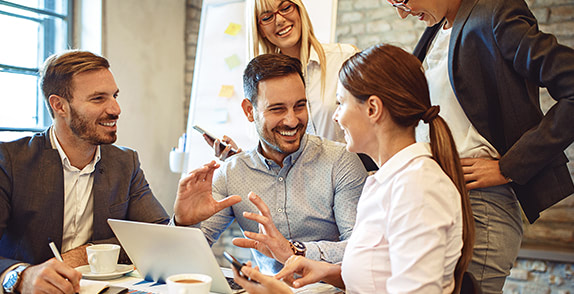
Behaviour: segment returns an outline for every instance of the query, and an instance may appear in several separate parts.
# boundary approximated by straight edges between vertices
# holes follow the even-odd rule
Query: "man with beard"
[[[87,264],[85,249],[89,243],[118,243],[105,220],[110,218],[159,223],[168,223],[170,218],[152,193],[141,168],[136,151],[112,145],[116,140],[117,122],[121,111],[117,99],[119,91],[106,59],[88,52],[78,51],[68,51],[48,57],[41,71],[41,86],[47,106],[53,119],[53,125],[46,131],[8,143],[0,143],[0,280],[6,293],[30,293],[34,291],[73,293],[79,292],[79,282],[81,275],[74,267]],[[50,238],[63,254],[64,262],[55,260],[48,244]]]
[[[178,195],[174,206],[175,214],[174,220],[177,225],[194,225],[202,229],[210,244],[214,243],[235,218],[246,236],[232,241],[237,246],[251,249],[258,264],[265,273],[276,273],[291,255],[302,255],[312,259],[334,263],[341,262],[346,243],[354,225],[357,205],[367,173],[357,154],[347,152],[344,145],[305,133],[308,117],[304,79],[299,60],[282,54],[265,54],[254,58],[246,67],[243,78],[245,97],[242,106],[247,119],[255,124],[259,138],[259,145],[250,151],[242,152],[228,159],[222,167],[212,162],[192,172],[191,176],[181,180],[179,190],[191,192]],[[243,196],[250,201],[242,201]]]

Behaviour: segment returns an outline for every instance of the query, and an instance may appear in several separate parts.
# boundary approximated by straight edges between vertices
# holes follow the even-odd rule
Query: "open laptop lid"
[[[148,281],[163,282],[171,275],[183,273],[202,273],[212,277],[211,292],[229,294],[233,293],[217,262],[213,253],[202,231],[195,228],[172,226],[112,219],[108,219],[108,223],[126,252],[142,276]]]

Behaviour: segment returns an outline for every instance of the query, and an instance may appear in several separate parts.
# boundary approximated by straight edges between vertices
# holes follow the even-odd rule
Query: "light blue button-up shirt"
[[[303,138],[299,150],[291,154],[284,159],[282,168],[274,162],[263,157],[258,148],[233,156],[216,171],[213,180],[213,197],[217,200],[233,195],[240,195],[244,201],[223,210],[201,223],[201,227],[210,244],[214,243],[223,231],[236,219],[243,231],[258,232],[258,223],[242,217],[244,211],[259,213],[258,208],[248,200],[248,193],[253,192],[260,196],[270,209],[274,224],[285,238],[301,241],[307,246],[306,257],[315,260],[322,260],[332,263],[336,263],[342,260],[345,247],[355,222],[357,205],[367,173],[358,156],[347,151],[344,145],[315,136],[306,134]],[[253,249],[254,258],[264,273],[277,273],[283,265]]]

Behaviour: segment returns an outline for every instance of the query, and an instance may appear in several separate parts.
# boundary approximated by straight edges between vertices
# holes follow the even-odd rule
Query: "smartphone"
[[[197,125],[194,125],[193,128],[194,129],[203,135],[205,135],[210,139],[214,141],[218,139],[217,137],[210,133],[205,130]],[[228,145],[220,140],[220,146],[221,150],[225,149]],[[237,153],[237,150],[236,150],[232,148],[231,149],[229,152],[229,156],[233,155]]]
[[[246,265],[244,263],[240,263],[237,259],[227,252],[225,250],[223,253],[224,257],[228,260],[237,271],[241,273],[241,268]]]

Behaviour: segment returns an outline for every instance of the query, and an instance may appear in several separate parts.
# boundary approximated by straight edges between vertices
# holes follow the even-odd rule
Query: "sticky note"
[[[232,36],[236,36],[239,32],[241,29],[241,25],[236,23],[230,22],[230,23],[226,29],[224,33]]]
[[[232,85],[222,85],[222,86],[219,92],[219,97],[230,98],[232,97],[234,90],[234,86]]]
[[[240,60],[236,53],[235,55],[230,56],[226,58],[225,57],[225,62],[229,68],[230,69],[232,69],[239,66],[240,64]]]

